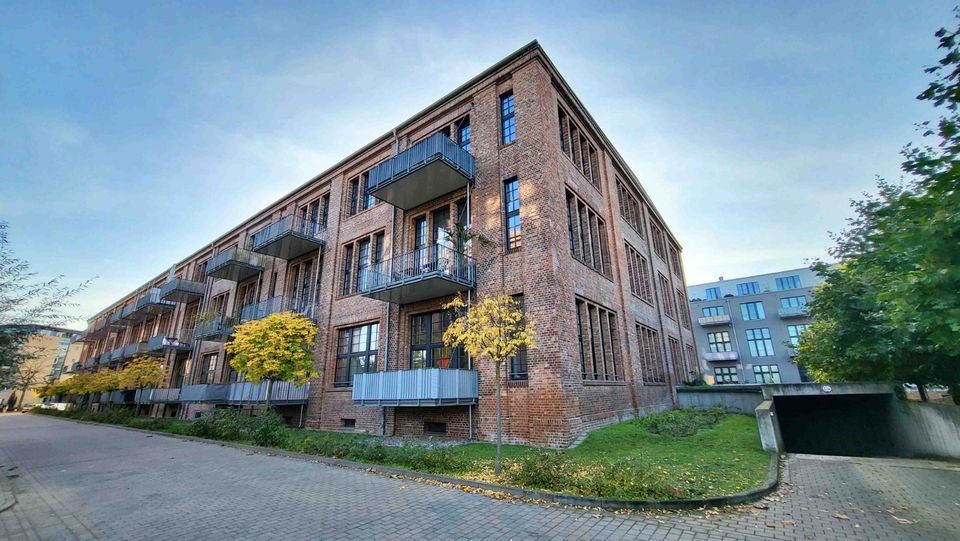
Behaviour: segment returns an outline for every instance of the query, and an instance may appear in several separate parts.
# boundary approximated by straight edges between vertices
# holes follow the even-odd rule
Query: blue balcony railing
[[[325,229],[315,221],[305,217],[293,215],[287,215],[254,233],[250,239],[250,249],[255,252],[287,260],[293,259],[318,250],[325,245]]]
[[[264,381],[259,383],[245,382],[229,383],[226,399],[227,403],[236,404],[253,404],[265,402],[268,383]],[[307,402],[309,395],[309,384],[297,385],[291,382],[274,382],[272,387],[270,400],[271,404],[298,404]]]
[[[234,246],[213,256],[207,263],[205,269],[207,276],[239,282],[254,276],[263,271],[266,259],[263,255]]]
[[[431,406],[476,404],[478,399],[478,373],[473,370],[430,368],[409,370],[387,371],[356,374],[353,379],[352,399],[356,404],[363,405],[392,406]]]
[[[291,298],[283,296],[277,296],[266,300],[244,306],[241,311],[240,322],[263,319],[269,315],[277,313],[290,312],[301,314],[310,319],[314,319],[314,306],[311,299],[303,299]]]
[[[163,300],[184,303],[192,302],[201,299],[205,293],[206,285],[202,282],[198,282],[181,278],[174,278],[160,286],[160,296]]]

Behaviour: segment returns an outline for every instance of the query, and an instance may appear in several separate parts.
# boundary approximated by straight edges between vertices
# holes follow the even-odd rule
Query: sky
[[[954,24],[951,2],[511,2],[501,3],[339,2],[6,2],[0,3],[0,220],[9,221],[11,248],[43,278],[62,275],[66,284],[94,281],[76,300],[74,327],[111,303],[533,39],[537,39],[644,186],[681,244],[688,284],[800,267],[827,255],[830,231],[840,230],[851,213],[849,200],[873,188],[876,176],[898,180],[902,146],[919,140],[915,124],[935,117],[935,110],[915,99],[930,79],[921,69],[939,59],[934,31]]]

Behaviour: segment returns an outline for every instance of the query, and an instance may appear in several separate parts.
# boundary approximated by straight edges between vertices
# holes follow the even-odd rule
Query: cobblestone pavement
[[[227,447],[31,415],[0,415],[0,491],[14,491],[18,503],[0,514],[0,539],[350,539],[361,538],[422,539],[491,539],[586,538],[680,540],[767,539],[960,539],[960,466],[925,461],[828,458],[796,455],[787,459],[782,490],[757,504],[722,510],[675,513],[621,514],[503,500],[443,487],[293,459],[249,453]]]

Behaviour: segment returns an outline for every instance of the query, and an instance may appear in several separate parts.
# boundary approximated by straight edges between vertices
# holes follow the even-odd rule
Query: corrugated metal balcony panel
[[[176,403],[180,402],[181,388],[158,388],[151,391],[151,401],[154,403]]]
[[[232,334],[235,323],[234,319],[230,317],[223,316],[209,321],[202,321],[196,324],[193,333],[193,337],[203,340],[210,341],[223,342],[227,341]]]
[[[122,357],[123,359],[127,359],[132,358],[138,355],[147,354],[147,342],[136,342],[134,343],[128,344],[123,348]]]
[[[146,388],[142,389],[137,389],[134,396],[133,403],[140,405],[149,404],[153,403],[152,396],[156,389],[150,388]]]
[[[264,270],[265,262],[265,256],[248,250],[236,247],[232,247],[215,255],[206,264],[205,271],[207,276],[236,282],[240,282],[257,275]]]
[[[443,134],[437,133],[417,143],[408,149],[379,164],[369,171],[367,189],[374,196],[403,210],[408,210],[465,187],[475,179],[475,161],[472,155]]]
[[[250,247],[254,252],[286,260],[290,260],[317,251],[325,245],[325,229],[315,221],[292,215],[287,215],[254,233],[251,238]]]
[[[726,352],[710,352],[704,353],[704,360],[709,362],[718,361],[735,361],[739,359],[739,355],[737,351],[730,351]]]
[[[700,326],[705,327],[710,326],[725,325],[729,324],[731,320],[730,315],[725,314],[723,315],[709,316],[699,317],[697,321]]]
[[[105,365],[110,363],[111,361],[111,352],[105,352],[98,357],[97,364],[101,365]]]
[[[102,392],[100,393],[99,394],[99,398],[97,399],[99,403],[105,404],[110,402],[111,394],[110,392]]]
[[[98,363],[98,361],[99,357],[95,355],[90,357],[86,359],[83,363],[84,368],[91,368],[95,367]]]
[[[806,306],[792,306],[790,307],[782,307],[778,309],[778,314],[781,319],[800,318],[809,316],[809,312]]]
[[[352,396],[354,403],[361,405],[392,406],[435,406],[476,404],[478,400],[478,372],[471,370],[430,368],[366,373],[354,375]]]
[[[186,402],[209,403],[225,403],[229,384],[197,384],[195,385],[188,385],[183,387],[180,394],[180,402]]]
[[[119,361],[123,359],[124,347],[118,347],[111,351],[110,354],[109,362],[115,362]],[[101,360],[102,363],[102,357]]]
[[[161,299],[177,303],[189,303],[200,299],[204,296],[206,289],[206,285],[202,282],[198,282],[181,278],[175,278],[163,284],[160,288],[160,295]]]
[[[447,296],[473,289],[475,285],[476,266],[472,258],[445,246],[435,245],[418,250],[378,263],[360,271],[360,292],[365,296],[392,303],[405,304]]]
[[[252,403],[265,403],[268,383],[237,382],[230,384],[227,394],[227,403],[235,404]],[[309,384],[297,385],[291,382],[274,382],[271,394],[271,404],[299,404],[307,402],[309,394]]]

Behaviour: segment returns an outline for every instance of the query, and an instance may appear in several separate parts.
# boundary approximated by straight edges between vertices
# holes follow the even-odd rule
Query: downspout
[[[385,373],[388,369],[390,350],[390,327],[392,304],[388,301],[386,304],[386,314],[384,328],[386,340],[384,342],[384,355],[383,370]],[[393,205],[392,209],[391,234],[390,242],[391,250],[391,262],[390,266],[392,267],[392,260],[396,253],[396,239],[397,207]],[[386,436],[386,420],[387,410],[386,406],[381,406],[381,424],[380,428],[381,436]],[[394,157],[399,153],[399,141],[396,127],[392,132],[394,143]]]

